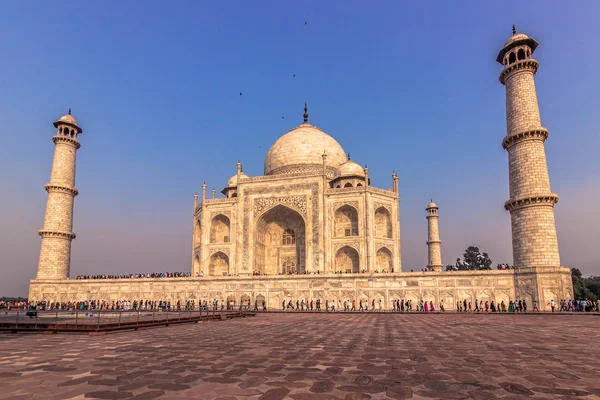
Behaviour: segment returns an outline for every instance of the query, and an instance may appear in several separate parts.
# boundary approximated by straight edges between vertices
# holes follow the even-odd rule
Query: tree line
[[[573,287],[574,295],[575,299],[588,299],[593,301],[597,301],[600,297],[600,276],[596,276],[584,277],[581,272],[578,268],[572,268],[571,270]]]

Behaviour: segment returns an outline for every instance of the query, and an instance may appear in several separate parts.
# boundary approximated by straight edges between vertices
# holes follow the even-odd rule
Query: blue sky
[[[189,270],[192,197],[204,181],[219,193],[240,158],[248,175],[261,175],[266,151],[277,138],[301,122],[303,102],[309,102],[310,121],[335,137],[356,162],[369,165],[372,182],[376,187],[391,188],[391,171],[396,170],[400,180],[403,269],[420,269],[427,263],[425,207],[431,197],[440,205],[443,262],[451,263],[472,243],[489,253],[494,263],[511,262],[510,219],[502,205],[508,196],[507,155],[500,145],[506,129],[504,88],[497,79],[502,67],[494,59],[511,32],[512,24],[541,43],[535,54],[541,65],[536,81],[542,121],[551,133],[546,145],[552,188],[562,199],[555,209],[562,263],[588,274],[600,274],[600,253],[595,238],[600,237],[600,218],[594,206],[600,194],[599,127],[600,56],[596,50],[600,31],[598,2],[561,3],[556,1],[520,2],[393,2],[317,1],[289,2],[70,2],[3,2],[0,6],[0,30],[3,61],[0,65],[0,182],[3,191],[0,200],[0,295],[26,295],[29,280],[35,276],[46,197],[43,187],[49,176],[53,151],[51,123],[70,108],[84,130],[78,155],[75,214],[72,275],[87,273],[115,273]]]

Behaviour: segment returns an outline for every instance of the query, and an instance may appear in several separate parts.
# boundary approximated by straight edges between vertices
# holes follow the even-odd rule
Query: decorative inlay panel
[[[337,253],[338,250],[346,246],[350,247],[354,249],[360,254],[360,241],[343,241],[345,242],[340,242],[334,243],[334,253]]]
[[[374,202],[374,209],[375,211],[381,207],[382,207],[387,210],[392,215],[390,205],[386,203],[376,202]]]
[[[225,254],[229,257],[230,255],[230,248],[227,246],[216,246],[212,247],[211,245],[209,253],[210,258],[211,257],[216,253],[221,252]]]
[[[300,212],[306,220],[307,214],[307,201],[306,196],[299,195],[297,196],[288,196],[278,197],[260,198],[254,199],[254,205],[253,209],[254,213],[254,218],[255,220],[263,214],[263,212],[279,204],[287,205]]]
[[[340,201],[342,202],[337,202],[333,204],[334,211],[345,205],[348,205],[355,208],[358,212],[359,208],[359,202],[357,201]]]
[[[222,210],[220,211],[212,211],[210,214],[210,220],[211,220],[218,215],[223,215],[230,219],[231,221],[231,211],[228,211]]]
[[[393,244],[390,240],[390,242],[381,242],[377,241],[376,243],[375,241],[375,252],[379,251],[381,248],[385,248],[391,252],[393,255]]]

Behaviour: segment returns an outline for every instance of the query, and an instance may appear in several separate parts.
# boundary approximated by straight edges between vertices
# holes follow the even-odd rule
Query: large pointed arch
[[[306,235],[305,220],[299,212],[292,208],[282,204],[278,204],[262,214],[258,219],[256,224],[254,260],[254,271],[263,274],[272,275],[286,273],[304,273],[306,269]]]

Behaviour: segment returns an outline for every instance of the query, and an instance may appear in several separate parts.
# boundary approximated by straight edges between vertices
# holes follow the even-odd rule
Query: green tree
[[[460,268],[458,269],[469,270],[490,270],[492,262],[489,256],[486,252],[481,253],[478,247],[474,246],[469,246],[465,251],[463,255],[463,262],[461,263],[459,259],[457,259],[457,264],[462,264]]]
[[[600,297],[600,277],[592,277],[584,278],[580,270],[576,268],[572,268],[571,271],[572,275],[572,279],[573,289],[575,299],[589,299],[595,301]]]

